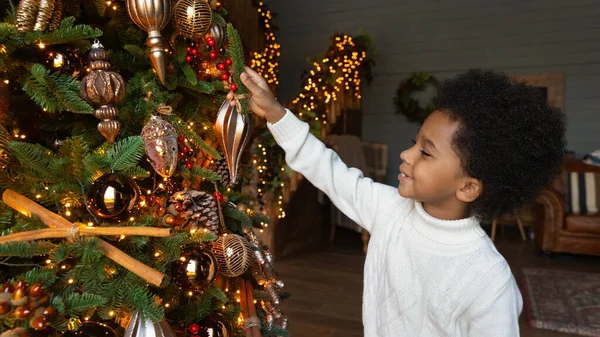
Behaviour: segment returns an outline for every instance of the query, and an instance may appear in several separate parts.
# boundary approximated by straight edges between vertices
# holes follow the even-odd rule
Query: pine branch
[[[45,177],[49,175],[49,163],[53,156],[51,151],[38,144],[34,144],[14,141],[8,142],[8,147],[14,157],[21,162],[21,164],[29,169],[34,171],[41,177]]]
[[[131,167],[121,171],[121,173],[134,179],[142,179],[147,178],[150,176],[150,172],[143,168],[139,166],[134,166],[136,167]]]
[[[110,169],[114,171],[120,171],[135,167],[144,154],[144,146],[143,139],[139,136],[132,136],[115,143],[106,153],[106,159],[110,166]]]
[[[248,91],[241,81],[240,76],[243,73],[245,65],[243,48],[240,36],[230,22],[227,25],[227,35],[229,43],[229,49],[228,53],[233,61],[231,72],[234,79],[233,82],[237,84],[237,90],[236,94],[243,95],[247,95]],[[242,108],[241,114],[245,115],[250,114],[248,99],[243,99],[240,101]]]
[[[189,238],[183,243],[186,245],[193,243],[204,243],[212,241],[214,241],[217,239],[217,235],[211,232],[197,231],[195,232],[190,234]]]
[[[54,271],[49,269],[43,268],[34,268],[21,275],[16,278],[21,279],[25,279],[28,284],[32,284],[40,282],[46,288],[50,287],[56,280],[56,276]]]
[[[223,212],[225,216],[229,217],[238,221],[244,226],[247,227],[252,227],[252,221],[250,217],[244,212],[236,208],[229,205],[229,204],[225,204],[223,208]]]
[[[65,300],[65,314],[80,314],[84,312],[89,309],[103,305],[107,302],[106,298],[102,296],[90,293],[85,293],[81,294],[72,294],[68,296]]]
[[[0,256],[28,257],[32,257],[36,256],[49,254],[55,246],[51,243],[47,241],[34,241],[32,242],[10,242],[0,245]]]
[[[23,85],[23,89],[33,101],[48,112],[67,111],[78,113],[87,114],[93,113],[92,107],[79,96],[79,86],[73,78],[69,76],[57,74],[51,74],[43,65],[35,63],[31,67],[28,75],[21,79]]]
[[[155,295],[150,292],[146,286],[137,286],[132,288],[126,301],[132,312],[135,310],[139,311],[143,316],[149,319],[156,321],[161,321],[164,317],[164,309],[156,304],[155,299]]]
[[[58,28],[53,31],[46,33],[35,31],[26,33],[25,40],[29,42],[29,44],[33,44],[39,41],[43,41],[45,45],[68,44],[74,44],[84,51],[89,49],[89,39],[97,38],[104,33],[100,30],[87,25],[80,25],[74,26],[75,21],[75,17],[68,17],[62,20]]]
[[[184,63],[182,64],[181,65],[181,69],[184,75],[187,80],[192,86],[196,86],[198,83],[198,81],[196,73],[188,63]]]
[[[225,27],[227,24],[224,18],[219,14],[214,11],[213,12],[213,22],[222,26]]]
[[[221,158],[220,154],[215,150],[211,147],[203,140],[192,130],[188,129],[185,123],[178,117],[174,115],[166,117],[169,121],[175,128],[179,134],[182,134],[191,141],[193,145],[197,147],[214,158],[219,159]]]
[[[128,45],[123,46],[123,49],[130,53],[135,59],[143,61],[146,63],[150,63],[146,52],[143,48],[138,45],[130,44],[126,44]]]
[[[220,181],[220,176],[215,172],[211,170],[196,166],[194,166],[190,171],[186,168],[181,168],[181,174],[185,177],[193,176],[194,177],[199,178],[203,178],[210,181]]]

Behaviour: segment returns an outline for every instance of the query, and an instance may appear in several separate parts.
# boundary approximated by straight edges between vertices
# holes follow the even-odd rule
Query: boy
[[[513,337],[519,335],[518,318],[522,309],[522,297],[508,265],[480,226],[480,218],[491,218],[514,211],[531,199],[558,174],[563,156],[565,123],[561,112],[550,107],[534,88],[511,81],[506,75],[487,71],[472,70],[444,82],[438,97],[438,108],[424,122],[411,148],[401,153],[402,164],[399,169],[397,190],[364,177],[359,170],[347,167],[336,154],[308,132],[308,126],[279,104],[269,90],[266,81],[248,67],[241,78],[252,94],[250,105],[253,112],[267,119],[269,128],[278,143],[286,152],[286,161],[291,168],[301,173],[318,188],[324,191],[339,209],[371,233],[364,274],[363,316],[365,336],[411,337],[422,336],[476,336]]]

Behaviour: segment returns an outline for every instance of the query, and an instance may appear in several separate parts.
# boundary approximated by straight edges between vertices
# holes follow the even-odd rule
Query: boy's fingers
[[[244,73],[248,74],[253,81],[262,88],[264,89],[268,89],[266,82],[263,77],[250,67],[246,66],[244,72]]]
[[[243,83],[252,93],[252,94],[257,95],[257,96],[261,94],[263,89],[245,72],[243,73],[242,73],[240,77]]]

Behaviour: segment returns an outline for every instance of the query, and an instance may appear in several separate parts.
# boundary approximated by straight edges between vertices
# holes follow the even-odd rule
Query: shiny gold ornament
[[[165,84],[166,70],[166,51],[165,53],[166,41],[162,36],[160,31],[167,25],[171,17],[171,0],[126,0],[126,5],[129,16],[136,25],[148,33],[148,37],[146,41],[146,45],[151,48],[149,55],[154,69],[163,85]]]
[[[217,260],[218,270],[222,275],[230,277],[236,277],[244,273],[248,269],[252,262],[251,249],[247,240],[239,235],[233,234],[224,234],[215,240],[212,250],[213,254]]]
[[[206,0],[179,0],[174,7],[174,20],[175,26],[179,34],[187,38],[196,39],[203,37],[210,27],[212,19],[212,10],[209,4]]]
[[[62,0],[21,0],[17,8],[16,18],[17,20],[17,29],[22,32],[31,31],[33,30],[38,31],[53,30],[57,28],[62,16],[63,8],[63,4]]]
[[[125,84],[123,79],[119,74],[109,70],[111,65],[107,62],[108,56],[102,45],[97,41],[93,44],[89,55],[91,72],[82,79],[80,86],[80,93],[83,99],[87,101],[96,107],[94,115],[102,121],[98,124],[98,130],[106,139],[109,143],[113,143],[120,129],[120,125],[118,121],[114,120],[118,114],[118,110],[111,105],[125,98]]]
[[[243,151],[250,139],[253,131],[253,117],[239,114],[237,105],[232,105],[229,100],[225,100],[220,108],[214,128],[216,136],[222,148],[230,173],[230,179],[232,184],[236,184],[238,177],[238,171]]]

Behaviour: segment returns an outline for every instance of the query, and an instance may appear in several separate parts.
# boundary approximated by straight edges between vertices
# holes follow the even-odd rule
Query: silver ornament
[[[230,179],[232,184],[236,183],[238,178],[238,170],[243,150],[249,142],[253,129],[253,121],[252,116],[242,115],[237,111],[237,106],[231,104],[231,100],[225,100],[221,106],[214,127],[216,136],[224,152],[230,174]]]
[[[150,120],[143,128],[141,134],[144,141],[146,155],[148,156],[151,164],[156,172],[163,177],[168,178],[175,172],[177,163],[177,133],[174,127],[168,122],[157,116],[152,116]]]
[[[176,337],[175,333],[169,325],[165,320],[158,322],[143,318],[139,312],[135,312],[125,332],[124,337]]]

